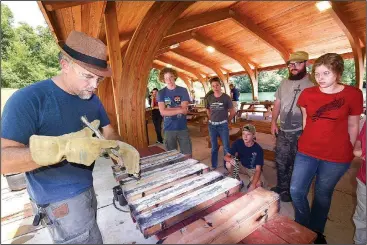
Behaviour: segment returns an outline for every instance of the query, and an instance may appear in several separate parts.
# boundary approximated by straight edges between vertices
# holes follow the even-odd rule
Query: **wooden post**
[[[182,12],[195,2],[154,2],[154,3],[138,26],[131,40],[127,49],[122,67],[121,78],[121,82],[117,84],[118,97],[117,100],[119,107],[119,122],[121,135],[126,142],[137,148],[142,148],[148,145],[146,137],[145,120],[145,94],[149,71],[151,69],[153,60],[156,53],[164,36]]]
[[[113,100],[114,107],[115,111],[114,112],[110,111],[107,113],[115,114],[115,118],[118,132],[121,136],[121,132],[119,120],[119,114],[120,110],[119,108],[118,99],[122,94],[116,90],[118,84],[121,84],[122,60],[121,56],[120,43],[118,33],[118,29],[116,9],[116,3],[113,1],[108,1],[106,7],[104,17],[107,44],[109,53],[109,60],[113,73],[111,81],[112,85],[111,87],[112,91],[112,97],[109,93],[105,99]]]

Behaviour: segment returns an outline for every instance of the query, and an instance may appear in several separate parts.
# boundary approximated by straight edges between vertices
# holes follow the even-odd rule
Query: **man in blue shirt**
[[[176,71],[170,68],[164,68],[160,73],[160,80],[166,84],[166,87],[160,90],[158,94],[158,104],[159,110],[161,114],[164,118],[164,140],[165,146],[168,151],[173,150],[178,148],[177,141],[179,144],[181,152],[188,157],[192,157],[192,145],[187,126],[187,121],[186,116],[188,109],[188,104],[190,99],[188,94],[187,89],[176,85],[175,82],[178,76]]]
[[[232,100],[233,107],[235,111],[235,113],[237,113],[239,102],[240,93],[238,89],[231,83],[232,84],[229,84],[231,98]],[[234,116],[233,120],[234,124],[236,122],[236,118]]]
[[[96,221],[97,202],[93,187],[92,171],[96,160],[103,149],[117,147],[117,140],[122,140],[110,124],[107,114],[100,100],[94,93],[97,87],[104,77],[111,76],[111,70],[106,63],[107,53],[106,46],[99,40],[80,32],[72,31],[69,35],[61,51],[60,57],[61,73],[50,79],[38,82],[15,92],[7,102],[2,113],[2,128],[1,149],[2,153],[1,166],[1,174],[25,172],[28,192],[35,212],[34,224],[38,225],[39,221],[48,228],[55,243],[103,243],[101,234]],[[81,116],[85,116],[95,127],[100,128],[106,141],[93,137],[93,132],[89,128],[85,128],[81,120]]]
[[[235,156],[239,159],[241,163],[240,168],[240,172],[241,172],[249,177],[249,183],[247,186],[247,191],[249,192],[260,186],[264,186],[265,181],[262,172],[262,167],[264,163],[264,157],[263,150],[259,144],[255,142],[255,138],[256,130],[254,126],[250,124],[246,124],[242,129],[242,138],[237,140],[233,143],[231,148],[229,152],[224,158],[226,162],[227,168],[231,173],[233,167],[235,163],[233,156]]]

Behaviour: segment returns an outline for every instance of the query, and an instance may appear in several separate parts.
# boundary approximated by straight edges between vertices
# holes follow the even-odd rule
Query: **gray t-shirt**
[[[209,95],[207,99],[207,103],[206,108],[211,110],[210,111],[210,120],[213,122],[220,122],[228,119],[228,110],[233,108],[233,106],[231,98],[229,95],[223,93],[220,97],[216,98],[213,94]]]
[[[285,132],[290,132],[302,130],[302,114],[300,109],[297,105],[298,99],[302,91],[306,88],[314,86],[310,79],[309,75],[307,75],[300,80],[290,80],[286,79],[282,81],[275,94],[275,98],[281,100],[280,117],[280,129]]]

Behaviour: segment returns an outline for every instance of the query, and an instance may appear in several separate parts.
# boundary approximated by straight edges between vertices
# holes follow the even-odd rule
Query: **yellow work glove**
[[[30,138],[30,143],[29,145],[32,158],[38,165],[45,166],[55,164],[66,159],[70,162],[81,164],[89,166],[98,158],[102,150],[102,149],[113,148],[117,147],[117,141],[103,140],[92,137],[93,131],[88,128],[85,128],[77,132],[63,135],[57,137],[32,135]],[[91,123],[98,128],[99,124],[99,120],[95,120]]]
[[[118,151],[121,156],[123,159],[124,165],[128,174],[138,174],[140,171],[140,155],[138,151],[132,146],[126,143],[120,141],[116,141],[118,142],[119,149]]]

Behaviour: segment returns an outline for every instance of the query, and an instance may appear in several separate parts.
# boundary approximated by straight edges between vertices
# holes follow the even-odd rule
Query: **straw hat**
[[[112,76],[112,70],[107,64],[107,48],[105,44],[101,40],[91,37],[84,33],[75,31],[72,31],[67,38],[61,50],[61,52],[71,59],[76,63],[85,69],[94,74],[99,76],[108,77]]]

